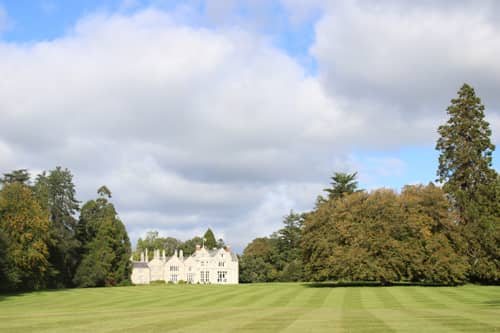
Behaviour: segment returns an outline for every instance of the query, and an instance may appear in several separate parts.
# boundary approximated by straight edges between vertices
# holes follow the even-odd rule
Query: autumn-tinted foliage
[[[371,192],[360,192],[347,195],[339,199],[331,199],[306,216],[303,240],[305,269],[307,278],[311,280],[376,281],[383,283],[398,282],[409,282],[451,284],[462,283],[465,279],[466,264],[455,248],[460,242],[446,198],[441,189],[431,184],[427,186],[406,186],[400,194],[384,189]]]
[[[5,283],[0,286],[4,289],[21,289],[25,290],[45,288],[46,278],[49,270],[48,249],[50,221],[36,200],[30,188],[22,182],[15,181],[11,183],[5,182],[0,194],[0,230],[2,234],[1,255],[5,256],[1,260],[6,266],[2,267]]]
[[[48,173],[44,172],[37,177],[33,186],[30,181],[30,176],[27,170],[23,169],[5,173],[0,180],[1,187],[0,192],[0,290],[29,290],[78,286],[89,286],[112,285],[127,282],[129,275],[130,245],[125,227],[117,217],[115,209],[104,196],[111,194],[106,187],[101,187],[99,199],[89,201],[82,210],[78,224],[75,216],[79,209],[79,203],[75,197],[75,189],[70,171],[58,167]]]

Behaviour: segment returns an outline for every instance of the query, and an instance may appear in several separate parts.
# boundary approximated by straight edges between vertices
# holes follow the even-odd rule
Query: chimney
[[[201,247],[199,244],[196,244],[196,251],[200,251]]]
[[[162,260],[166,260],[165,248],[164,250],[163,248],[162,253]]]
[[[144,262],[145,259],[143,258],[145,258],[144,251],[141,251],[140,258],[140,262]]]
[[[179,256],[182,260],[183,256],[183,252],[182,248],[179,252]]]
[[[229,245],[226,246],[226,251],[230,253],[231,251],[231,246]]]
[[[145,261],[148,262],[149,261],[148,250],[146,247],[145,252]]]
[[[175,257],[178,257],[178,253],[177,249],[175,249],[174,254]]]

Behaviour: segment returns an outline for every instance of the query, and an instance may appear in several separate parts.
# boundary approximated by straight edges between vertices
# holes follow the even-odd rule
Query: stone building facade
[[[223,249],[218,249],[208,250],[197,245],[195,253],[184,258],[183,252],[176,250],[173,256],[169,257],[165,257],[165,251],[155,250],[152,261],[147,261],[148,255],[147,250],[141,254],[140,261],[132,261],[132,270],[131,281],[135,284],[148,284],[152,281],[162,281],[176,283],[183,280],[187,283],[218,284],[237,284],[239,280],[239,267],[237,255],[231,251],[230,247]]]

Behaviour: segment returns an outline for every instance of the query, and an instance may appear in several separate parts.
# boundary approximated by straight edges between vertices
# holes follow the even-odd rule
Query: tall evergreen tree
[[[302,280],[303,276],[302,251],[300,245],[302,237],[303,216],[290,211],[290,213],[284,217],[283,221],[284,227],[275,234],[278,240],[277,245],[277,250],[280,259],[278,264],[279,274],[279,281],[298,281]]]
[[[83,246],[83,250],[81,254],[81,261],[76,271],[74,279],[75,284],[82,287],[107,286],[119,284],[127,280],[129,276],[129,260],[131,253],[131,248],[129,239],[125,227],[117,216],[117,212],[112,204],[108,202],[108,198],[111,197],[111,192],[106,187],[101,187],[98,192],[100,198],[88,201],[82,208],[77,230],[77,235],[79,240]]]
[[[55,287],[59,286],[70,287],[77,264],[77,251],[79,243],[76,239],[75,233],[77,220],[74,216],[79,209],[79,203],[75,197],[75,188],[72,173],[67,169],[63,169],[59,166],[55,170],[51,170],[48,175],[45,172],[37,176],[34,187],[34,191],[38,200],[49,216],[51,221],[49,251],[50,255],[49,260],[54,271],[53,276],[50,280],[49,286]]]
[[[217,247],[217,242],[213,232],[210,228],[208,228],[203,237],[204,241],[204,244],[208,249],[212,249]]]
[[[475,281],[488,282],[498,282],[500,278],[500,219],[498,205],[500,199],[498,191],[498,175],[492,167],[492,154],[495,148],[490,139],[492,133],[489,124],[485,119],[484,107],[471,86],[464,84],[458,92],[458,97],[452,100],[447,110],[449,117],[448,122],[438,128],[439,138],[435,148],[440,152],[438,172],[438,181],[444,183],[443,188],[450,197],[458,214],[458,221],[461,225],[464,235],[468,242],[466,254],[471,265],[470,278]]]

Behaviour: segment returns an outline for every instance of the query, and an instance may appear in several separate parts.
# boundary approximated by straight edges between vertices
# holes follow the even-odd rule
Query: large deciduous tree
[[[1,252],[3,264],[7,267],[2,267],[3,277],[6,281],[8,288],[30,290],[44,288],[49,267],[48,252],[50,221],[35,198],[30,187],[25,184],[26,180],[22,179],[3,181],[4,185],[0,193],[0,232],[2,236]]]
[[[262,237],[264,238],[257,238],[247,245],[240,259],[240,281],[245,283],[256,282],[270,282],[275,281],[279,278],[279,273],[276,265],[279,259],[277,243],[278,239],[274,238]]]
[[[463,283],[466,266],[454,247],[459,242],[456,238],[456,229],[444,192],[434,185],[424,186],[406,186],[401,194],[385,189],[374,191],[370,193],[364,192],[353,193],[334,200],[330,200],[321,205],[314,211],[306,215],[302,242],[303,246],[305,272],[307,279],[319,281],[330,280],[351,281],[376,281],[384,284],[403,281],[410,282],[449,284]]]
[[[492,154],[495,148],[490,139],[492,133],[489,124],[485,119],[484,107],[471,86],[464,84],[458,92],[458,97],[452,100],[447,110],[449,117],[448,122],[438,128],[439,138],[435,148],[440,152],[438,172],[438,181],[443,182],[443,189],[448,193],[457,212],[458,216],[457,220],[468,243],[465,247],[470,266],[470,280],[481,282],[498,282],[500,278],[500,235],[499,184],[498,175],[492,167]]]
[[[158,231],[148,231],[144,239],[140,238],[138,239],[136,249],[134,255],[136,258],[140,258],[140,253],[147,249],[148,249],[148,256],[151,257],[146,259],[152,259],[155,249],[165,250],[165,254],[168,256],[172,256],[177,249],[182,249],[183,242],[173,237],[160,237]]]

